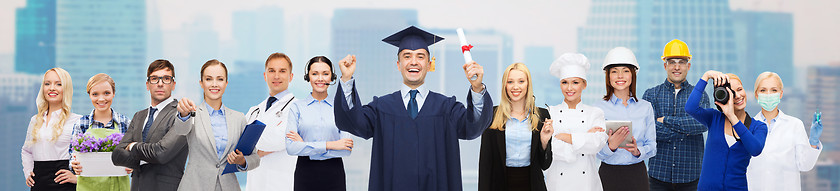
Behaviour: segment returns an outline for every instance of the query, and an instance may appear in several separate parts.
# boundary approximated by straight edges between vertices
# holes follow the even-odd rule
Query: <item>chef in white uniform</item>
[[[294,176],[294,172],[297,158],[287,154],[285,144],[286,121],[288,118],[289,105],[296,100],[294,95],[287,89],[293,78],[292,69],[292,63],[287,55],[280,53],[273,53],[267,59],[265,68],[264,77],[269,89],[270,96],[258,104],[250,108],[245,114],[249,124],[255,120],[263,122],[266,126],[256,146],[257,151],[261,158],[260,167],[254,169],[247,173],[247,178],[246,191],[256,191],[271,190],[280,191],[293,190]]]
[[[603,190],[598,172],[599,162],[595,155],[606,145],[607,136],[604,132],[605,122],[604,113],[601,109],[581,103],[581,95],[586,86],[586,72],[590,67],[589,61],[584,55],[577,53],[565,53],[551,64],[550,73],[561,80],[560,88],[564,97],[563,103],[548,108],[555,128],[552,144],[553,160],[550,168],[545,171],[547,188],[549,191],[564,190]]]

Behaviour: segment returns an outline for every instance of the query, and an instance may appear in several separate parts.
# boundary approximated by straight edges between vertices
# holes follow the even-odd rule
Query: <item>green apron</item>
[[[76,191],[100,191],[104,190],[115,191],[130,191],[130,179],[128,175],[123,176],[99,177],[93,177],[77,176],[77,184]],[[90,135],[96,138],[104,138],[114,133],[122,133],[118,130],[119,128],[119,124],[115,122],[114,125],[114,129],[102,128],[98,128],[88,129],[86,133],[88,135]]]

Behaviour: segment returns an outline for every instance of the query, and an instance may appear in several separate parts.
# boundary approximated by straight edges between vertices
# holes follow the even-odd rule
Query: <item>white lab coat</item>
[[[549,191],[568,190],[579,190],[583,191],[596,190],[598,191],[603,190],[598,172],[600,162],[595,156],[606,144],[607,136],[605,132],[591,133],[586,132],[595,126],[605,128],[604,112],[599,108],[590,106],[580,103],[576,107],[576,109],[569,109],[567,104],[564,101],[562,104],[549,107],[549,111],[555,130],[554,135],[561,133],[569,133],[572,137],[572,145],[556,138],[551,142],[553,155],[553,160],[550,168],[545,171],[546,179],[546,186]]]
[[[813,168],[821,152],[822,146],[821,142],[817,150],[811,147],[802,121],[794,117],[785,114],[780,110],[778,115],[772,123],[767,126],[768,130],[766,141],[762,153],[758,156],[752,158],[746,172],[749,190],[775,190],[796,191],[801,190],[800,171],[808,171]],[[766,123],[767,121],[760,112],[753,118]]]
[[[284,105],[289,105],[296,100],[292,94],[288,94],[273,103],[271,107],[266,111],[265,108],[267,99],[255,106],[251,107],[246,114],[248,125],[255,120],[259,120],[264,123],[266,127],[257,144],[256,149],[264,151],[271,151],[275,152],[265,156],[260,159],[260,167],[253,169],[247,173],[246,191],[261,191],[265,190],[286,191],[292,191],[297,157],[288,155],[285,144],[286,124],[290,107],[288,106],[283,109]]]

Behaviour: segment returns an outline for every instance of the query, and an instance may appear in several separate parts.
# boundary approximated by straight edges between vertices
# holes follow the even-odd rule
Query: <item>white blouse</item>
[[[51,141],[53,134],[52,126],[59,121],[60,117],[56,117],[61,114],[61,110],[58,110],[51,113],[50,121],[46,121],[46,117],[44,117],[44,121],[38,132],[37,142],[33,143],[31,141],[31,133],[36,120],[35,115],[31,118],[27,129],[26,138],[21,150],[21,157],[23,168],[24,177],[28,177],[31,171],[33,171],[34,161],[68,160],[71,158],[69,152],[72,135],[73,126],[82,116],[71,112],[63,124],[61,126],[61,135],[59,135],[55,142]],[[42,115],[46,116],[46,112]]]
[[[549,191],[564,190],[603,190],[598,172],[598,168],[600,163],[596,156],[599,151],[606,145],[607,136],[605,132],[590,133],[586,132],[595,126],[605,128],[605,123],[604,112],[599,108],[586,105],[581,103],[577,104],[576,109],[569,109],[568,105],[564,102],[562,104],[550,107],[549,111],[555,131],[554,135],[561,133],[566,133],[571,134],[572,145],[554,137],[551,143],[553,156],[553,160],[550,168],[545,171],[546,179],[546,186]]]
[[[749,190],[779,190],[794,191],[801,190],[800,171],[810,171],[814,166],[821,152],[822,144],[818,145],[818,149],[812,148],[805,130],[805,127],[802,121],[796,118],[785,114],[780,110],[776,118],[770,119],[771,123],[767,125],[768,133],[764,148],[760,155],[752,158],[746,172]],[[760,112],[753,118],[766,123],[768,121]]]

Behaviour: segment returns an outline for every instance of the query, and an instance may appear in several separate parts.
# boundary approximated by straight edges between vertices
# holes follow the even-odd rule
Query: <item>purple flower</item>
[[[90,136],[80,134],[76,136],[74,141],[71,142],[71,148],[76,151],[81,152],[112,152],[121,139],[123,138],[124,134],[120,133],[115,133],[102,138],[97,138]]]

